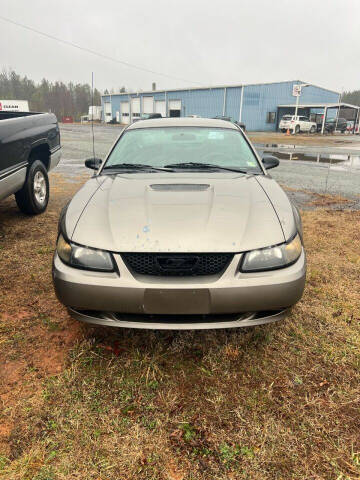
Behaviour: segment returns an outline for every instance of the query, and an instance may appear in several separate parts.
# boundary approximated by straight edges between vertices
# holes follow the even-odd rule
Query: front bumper
[[[237,271],[242,254],[236,254],[225,272],[218,276],[179,278],[170,278],[135,275],[128,270],[119,254],[114,255],[120,274],[93,272],[76,269],[65,265],[55,252],[53,266],[53,282],[58,299],[66,306],[74,317],[90,323],[138,328],[166,328],[170,329],[213,328],[223,328],[254,325],[275,321],[284,316],[285,310],[295,304],[301,297],[304,289],[306,270],[306,260],[304,250],[297,262],[289,267],[267,272],[245,273]]]

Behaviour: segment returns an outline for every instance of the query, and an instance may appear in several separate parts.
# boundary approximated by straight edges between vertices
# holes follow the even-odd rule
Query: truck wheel
[[[35,160],[28,169],[25,183],[22,189],[15,194],[16,202],[20,210],[24,213],[30,215],[34,215],[42,213],[46,210],[49,199],[49,183],[47,171],[43,163],[39,160]]]
[[[314,126],[312,126],[310,130],[310,134],[311,132],[312,134],[316,132],[316,127]]]
[[[300,125],[296,125],[295,128],[295,134],[301,133],[300,132]]]

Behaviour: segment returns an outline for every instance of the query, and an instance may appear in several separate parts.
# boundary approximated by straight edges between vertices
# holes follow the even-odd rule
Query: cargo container
[[[28,101],[24,100],[1,100],[0,98],[0,111],[6,111],[25,112],[29,112],[29,105]]]

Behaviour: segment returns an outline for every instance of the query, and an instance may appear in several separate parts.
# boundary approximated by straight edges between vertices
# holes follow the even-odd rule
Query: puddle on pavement
[[[313,163],[324,164],[333,168],[338,168],[342,170],[349,171],[356,170],[360,171],[360,153],[331,153],[331,149],[328,147],[325,149],[308,149],[304,146],[292,145],[270,144],[255,144],[255,147],[261,156],[268,154],[274,155],[281,160],[311,162]]]

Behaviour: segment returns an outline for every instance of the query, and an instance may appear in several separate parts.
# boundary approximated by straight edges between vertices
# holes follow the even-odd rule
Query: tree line
[[[353,91],[343,92],[341,99],[342,102],[351,104],[355,105],[360,106],[360,90],[355,90]]]
[[[38,83],[26,77],[22,77],[12,70],[3,70],[0,74],[0,99],[7,100],[28,100],[30,111],[49,112],[54,112],[59,120],[64,116],[72,116],[75,120],[79,120],[81,115],[88,115],[88,108],[92,103],[92,94],[90,85],[70,82],[66,84],[60,81],[52,82],[45,79]],[[95,88],[94,92],[93,105],[101,105],[101,93]]]
[[[9,100],[27,100],[31,111],[54,112],[59,120],[64,116],[72,116],[76,120],[80,120],[80,116],[88,114],[88,108],[92,103],[92,94],[90,85],[70,82],[66,84],[60,81],[50,82],[45,79],[37,83],[25,76],[23,77],[12,70],[3,70],[0,74],[0,99]],[[360,106],[360,90],[344,91],[341,98],[343,102]],[[94,94],[93,105],[101,105],[101,93],[96,89],[94,89]],[[124,87],[119,87],[118,91],[122,92],[131,91]],[[111,93],[116,93],[112,88]],[[105,94],[110,92],[106,89]]]

